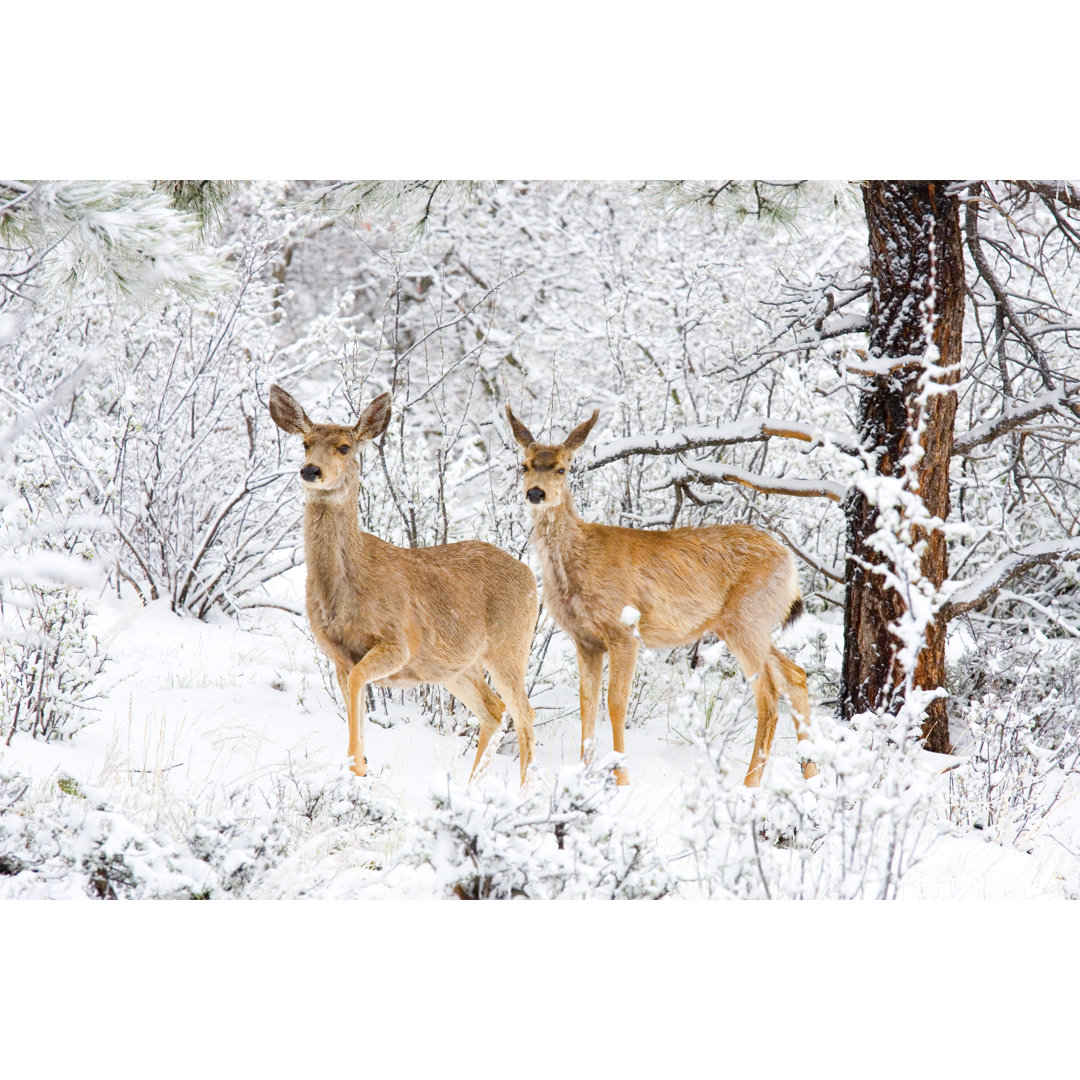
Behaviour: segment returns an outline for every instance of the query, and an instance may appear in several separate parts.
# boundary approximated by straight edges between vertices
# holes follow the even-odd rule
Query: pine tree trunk
[[[964,266],[957,198],[945,194],[945,182],[870,181],[863,187],[870,248],[871,308],[870,352],[874,358],[905,358],[925,352],[925,305],[933,279],[936,320],[933,333],[943,367],[958,365],[961,356],[964,303]],[[900,707],[893,692],[900,678],[893,661],[897,643],[888,628],[903,611],[902,601],[868,566],[880,565],[885,558],[865,545],[877,526],[875,509],[861,492],[853,491],[844,506],[847,518],[847,553],[842,713],[846,718],[866,709]],[[877,449],[880,475],[900,476],[900,462],[909,447],[921,366],[902,363],[886,375],[865,376],[857,427],[863,444]],[[945,520],[950,510],[949,471],[956,406],[955,391],[930,398],[922,442],[926,453],[918,468],[918,490],[929,512]],[[915,672],[914,685],[928,690],[945,684],[945,624],[940,619],[931,626]],[[951,750],[945,701],[937,698],[927,710],[922,731],[926,749],[946,753]],[[944,536],[938,530],[929,534],[921,571],[938,586],[948,577],[948,555]],[[947,381],[956,382],[960,368],[956,366]]]

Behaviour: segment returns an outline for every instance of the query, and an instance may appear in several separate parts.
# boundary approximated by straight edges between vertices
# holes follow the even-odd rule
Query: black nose
[[[302,479],[309,482],[316,480],[321,476],[321,471],[319,467],[315,465],[305,465],[300,470],[300,474]]]
[[[537,487],[533,487],[526,492],[526,496],[529,501],[534,504],[538,504],[545,499],[545,492],[541,489]]]

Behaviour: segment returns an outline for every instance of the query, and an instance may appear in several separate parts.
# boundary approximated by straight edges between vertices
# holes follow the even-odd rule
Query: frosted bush
[[[690,693],[682,701],[684,730],[691,732],[700,749],[693,774],[681,785],[684,814],[680,831],[683,849],[678,862],[681,894],[744,899],[895,898],[902,878],[928,850],[942,829],[931,822],[933,774],[913,737],[899,733],[895,716],[867,712],[843,724],[824,711],[814,714],[812,742],[800,743],[798,753],[808,755],[819,765],[819,777],[807,782],[783,760],[773,760],[765,785],[757,789],[744,789],[730,762],[730,720],[706,726],[704,711]]]
[[[658,898],[670,893],[672,881],[653,841],[640,829],[621,825],[615,811],[616,787],[613,773],[614,757],[610,755],[598,763],[564,767],[559,772],[551,795],[524,796],[494,780],[482,780],[466,787],[445,780],[432,792],[433,810],[418,820],[414,837],[399,858],[404,865],[429,866],[434,872],[434,894],[463,899],[601,899]]]
[[[1001,703],[989,695],[968,705],[965,720],[971,744],[963,760],[949,775],[949,810],[951,820],[959,826],[987,830],[998,842],[1018,844],[1057,806],[1069,778],[1080,772],[1080,721],[1075,718],[1067,725],[1055,726],[1053,739],[1048,739],[1038,717],[1019,708],[1016,699]]]
[[[350,772],[344,769],[321,776],[300,776],[292,769],[276,778],[268,794],[243,786],[228,793],[226,804],[209,814],[193,809],[190,821],[182,830],[183,839],[197,857],[207,863],[213,872],[213,895],[252,896],[275,894],[274,877],[281,877],[284,867],[317,849],[320,856],[343,846],[374,845],[378,836],[396,826],[398,813],[392,805],[371,796]],[[298,891],[315,890],[326,882],[309,874],[306,886]],[[303,867],[289,866],[298,872]]]
[[[17,730],[47,740],[59,737],[70,737],[87,722],[96,678],[101,674],[107,659],[97,639],[88,626],[89,609],[82,593],[65,587],[27,583],[0,590],[0,616],[4,625],[0,640],[0,735],[8,744]]]
[[[98,790],[80,791],[73,783],[60,781],[46,797],[29,798],[30,781],[13,773],[0,774],[0,899],[92,898],[97,899],[148,898],[196,898],[208,894],[210,869],[163,831],[144,828],[118,809]]]
[[[1021,843],[1058,804],[1069,778],[1080,772],[1080,719],[1075,708],[1080,685],[1077,665],[1080,643],[1070,638],[1051,639],[1038,632],[993,638],[965,658],[955,675],[956,697],[968,703],[957,725],[961,759],[949,773],[948,816],[958,827],[984,829],[1001,843]]]
[[[189,801],[170,804],[169,813],[151,821],[122,804],[142,802],[135,788],[112,790],[81,788],[69,779],[50,784],[46,792],[35,791],[30,780],[13,772],[0,772],[0,899],[87,897],[93,899],[198,899],[281,895],[275,876],[306,878],[306,888],[315,895],[326,883],[315,871],[290,863],[308,858],[312,839],[317,837],[321,852],[373,842],[396,822],[396,809],[368,795],[350,774],[300,779],[290,770],[265,795],[245,785],[227,794],[224,806],[209,811]]]

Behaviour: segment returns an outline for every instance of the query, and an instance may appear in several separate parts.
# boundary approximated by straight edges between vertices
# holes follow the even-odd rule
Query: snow
[[[103,601],[95,629],[113,659],[98,717],[69,740],[49,742],[16,736],[0,758],[0,768],[34,779],[30,807],[52,797],[60,780],[85,797],[65,800],[72,842],[135,865],[143,896],[185,887],[194,892],[250,869],[262,844],[273,846],[282,824],[264,817],[283,789],[317,792],[341,783],[327,805],[344,822],[355,809],[349,791],[361,789],[370,806],[384,807],[390,827],[354,834],[323,824],[257,879],[252,896],[425,897],[447,871],[445,840],[436,844],[433,879],[422,865],[394,864],[426,830],[434,795],[461,809],[474,799],[476,822],[514,812],[520,798],[514,740],[508,736],[483,780],[467,785],[474,742],[446,723],[438,731],[411,693],[378,705],[366,731],[369,776],[359,782],[344,772],[345,732],[340,706],[302,619],[271,608],[244,617],[244,625],[204,623],[172,613],[163,601],[145,607],[132,598]],[[989,830],[944,831],[903,878],[900,899],[1027,899],[1073,897],[1080,889],[1075,851],[1080,845],[1076,800],[1068,797],[1017,848],[997,842]],[[680,720],[680,707],[650,675],[637,678],[627,741],[630,786],[613,792],[608,812],[619,836],[639,833],[670,856],[684,848],[689,821],[683,799],[704,754]],[[547,673],[532,694],[537,713],[537,753],[526,793],[541,799],[521,820],[535,820],[573,777],[580,741],[572,647],[564,640],[553,640]],[[739,787],[754,732],[753,697],[741,676],[716,673],[714,684],[737,722],[724,747],[730,797],[752,813],[756,796]],[[824,795],[821,779],[805,785],[798,773],[794,733],[783,710],[764,788]],[[183,818],[189,829],[213,831],[229,820],[240,824],[214,869],[178,849],[168,830]],[[794,656],[821,633],[836,642],[839,627],[807,615],[784,638]],[[42,880],[31,895],[77,898],[90,888],[84,871]],[[946,798],[949,763],[963,769],[966,761],[928,756],[925,772]],[[254,830],[236,815],[238,797],[259,809]],[[702,651],[706,666],[721,663],[727,652],[719,642]],[[861,759],[851,746],[836,767],[856,770]],[[600,724],[598,753],[610,744],[610,728]],[[677,694],[695,694],[695,673]],[[635,624],[639,613],[628,607],[623,620]],[[508,839],[508,852],[532,850]],[[829,714],[818,707],[813,716],[820,726]],[[298,592],[301,578],[294,572],[288,584]]]

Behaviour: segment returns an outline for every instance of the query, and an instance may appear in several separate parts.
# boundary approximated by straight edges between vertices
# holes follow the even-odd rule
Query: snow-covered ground
[[[460,710],[433,724],[428,706],[411,693],[378,700],[365,728],[369,776],[359,781],[344,769],[346,735],[340,702],[302,618],[274,608],[255,609],[242,620],[206,623],[172,613],[163,601],[144,608],[136,599],[103,599],[94,628],[109,655],[94,718],[71,738],[44,743],[20,732],[0,753],[0,770],[32,781],[18,803],[6,809],[6,830],[18,815],[49,805],[60,814],[58,832],[106,830],[97,838],[107,853],[160,843],[168,887],[154,885],[150,872],[130,896],[185,895],[172,887],[187,874],[187,892],[252,897],[394,898],[439,895],[429,865],[401,860],[439,792],[502,791],[510,802],[518,795],[516,749],[508,734],[481,782],[467,787],[475,746],[471,723]],[[1013,845],[989,829],[945,827],[903,878],[896,895],[910,900],[1067,898],[1080,894],[1080,826],[1075,777],[1069,777],[1053,809]],[[640,830],[665,856],[678,855],[688,815],[683,787],[704,752],[685,727],[685,665],[657,665],[639,668],[628,736],[630,787],[606,792],[606,809],[621,829]],[[565,768],[577,764],[580,737],[573,653],[563,634],[554,633],[531,694],[537,710],[537,755],[526,793],[551,797]],[[735,799],[754,732],[753,698],[741,675],[714,674],[715,708],[736,720],[724,752]],[[96,895],[84,856],[33,874],[27,867],[0,878],[0,896],[34,898]],[[783,709],[764,786],[802,790],[789,716]],[[936,786],[938,826],[967,764],[962,750],[955,760],[921,754],[924,772]],[[785,645],[806,664],[811,639],[836,641],[839,627],[807,615],[783,637]],[[302,587],[302,568],[283,578],[281,599],[297,604]],[[216,878],[192,868],[191,850],[215,867]],[[203,834],[217,828],[228,836],[212,853]],[[599,750],[610,749],[610,729],[601,718]],[[185,836],[190,851],[172,851],[167,837]],[[307,832],[285,838],[306,816]],[[242,873],[229,891],[222,886],[230,873]],[[827,769],[810,787],[833,783]],[[99,827],[90,820],[95,811],[107,815]],[[348,801],[360,792],[363,812]]]
[[[349,851],[349,815],[320,817],[306,837],[229,896],[324,897],[323,904],[4,905],[9,928],[3,949],[16,1026],[5,1037],[5,1056],[23,1075],[46,1074],[43,1054],[60,1022],[68,1051],[99,1046],[109,1028],[123,1022],[122,1045],[88,1056],[79,1072],[96,1078],[135,1074],[164,1051],[175,1069],[283,1076],[357,1064],[393,1075],[476,1072],[477,1061],[514,1061],[514,1073],[530,1078],[550,1073],[551,1053],[532,1049],[543,1026],[554,1027],[555,1054],[590,1072],[631,1057],[630,1073],[696,1075],[716,1060],[771,1076],[876,1060],[885,1047],[926,1062],[931,1076],[1064,1065],[1068,1040],[1033,1033],[1070,1030],[1071,994],[1060,988],[1077,956],[1071,906],[1011,904],[777,905],[489,905],[470,920],[467,905],[402,903],[407,898],[433,895],[431,868],[386,870],[430,807],[433,789],[469,778],[472,739],[433,727],[417,705],[394,702],[367,731],[369,778],[345,781],[400,812],[372,851],[365,819]],[[0,751],[0,770],[34,777],[27,805],[41,808],[62,781],[82,795],[58,797],[71,805],[103,800],[144,834],[180,833],[193,822],[226,823],[238,792],[260,793],[263,808],[282,805],[281,792],[330,788],[342,778],[345,727],[302,619],[272,608],[251,613],[242,628],[226,621],[211,625],[129,600],[104,602],[96,626],[112,657],[98,717],[69,740],[42,743],[23,735]],[[998,901],[1076,896],[1080,821],[1073,791],[1018,849],[977,830],[941,837],[903,880],[904,900]],[[632,786],[613,792],[615,811],[628,827],[641,825],[667,848],[685,815],[679,790],[701,750],[679,734],[646,672],[629,741]],[[538,706],[536,785],[548,789],[577,755],[576,677],[555,634],[547,652],[562,684],[534,698]],[[792,736],[783,713],[766,783],[799,782]],[[44,874],[30,895],[87,898],[87,870],[72,865],[68,876]],[[746,755],[753,737],[752,698],[738,674],[728,681],[742,726],[732,753]],[[486,782],[516,793],[518,770],[512,754],[498,754]],[[791,648],[832,627],[807,616],[784,636]],[[477,1007],[508,985],[511,1005],[484,1021]],[[1009,1030],[982,1037],[1006,999]],[[945,1009],[949,1022],[912,1035],[934,1008]],[[170,1029],[170,1018],[183,1016],[192,1036]],[[235,849],[257,863],[239,836]],[[370,898],[379,904],[324,903]]]

